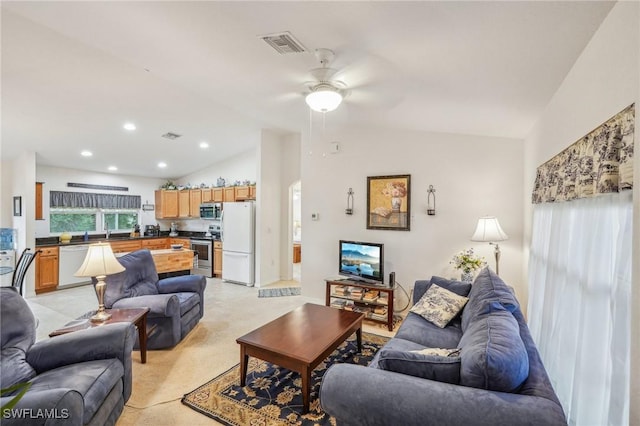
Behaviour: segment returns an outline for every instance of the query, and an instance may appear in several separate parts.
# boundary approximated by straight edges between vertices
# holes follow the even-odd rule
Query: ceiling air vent
[[[178,134],[170,132],[166,132],[168,133],[162,135],[162,137],[170,140],[174,140],[182,136]]]
[[[260,36],[265,42],[275,49],[278,53],[282,54],[293,53],[301,53],[307,51],[305,47],[298,41],[294,38],[292,34],[287,31],[285,32]]]

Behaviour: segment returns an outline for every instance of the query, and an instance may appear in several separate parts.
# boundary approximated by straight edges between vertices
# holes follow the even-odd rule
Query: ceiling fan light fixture
[[[339,90],[328,84],[320,84],[313,89],[313,91],[306,96],[305,100],[308,106],[313,110],[319,112],[329,112],[334,110],[341,104],[343,97]]]

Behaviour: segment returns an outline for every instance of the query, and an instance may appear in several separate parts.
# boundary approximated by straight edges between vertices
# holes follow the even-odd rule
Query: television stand
[[[356,279],[326,279],[326,296],[325,305],[357,312],[361,312],[365,314],[365,320],[386,324],[389,331],[393,331],[394,287],[390,287],[382,285],[359,281]]]

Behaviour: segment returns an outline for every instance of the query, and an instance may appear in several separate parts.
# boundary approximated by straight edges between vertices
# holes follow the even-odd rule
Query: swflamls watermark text
[[[70,416],[69,409],[65,408],[61,409],[36,409],[24,408],[14,409],[16,408],[9,409],[7,408],[2,410],[2,418],[5,419],[68,419]]]

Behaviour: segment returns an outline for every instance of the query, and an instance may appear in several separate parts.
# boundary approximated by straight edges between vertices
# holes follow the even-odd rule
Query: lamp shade
[[[343,98],[342,94],[334,87],[328,84],[320,84],[310,93],[306,96],[305,100],[307,104],[312,110],[320,112],[327,112],[335,110],[340,104]]]
[[[74,276],[81,277],[92,277],[105,276],[124,271],[125,269],[118,261],[113,253],[109,243],[97,243],[90,245],[84,261],[80,268],[75,272]]]
[[[480,217],[475,231],[470,241],[490,242],[503,241],[508,239],[508,235],[502,229],[496,217],[491,216]]]

